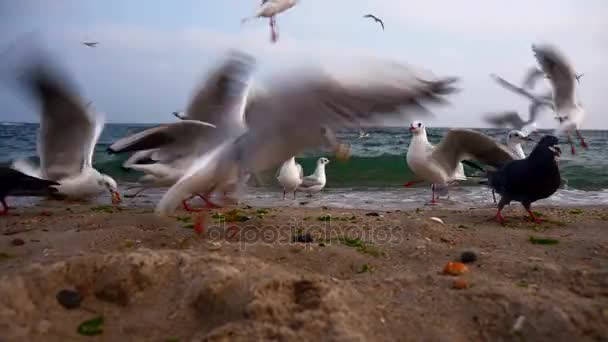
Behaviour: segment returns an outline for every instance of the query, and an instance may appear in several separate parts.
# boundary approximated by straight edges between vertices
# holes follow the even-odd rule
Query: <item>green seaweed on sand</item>
[[[331,215],[327,214],[326,215],[322,215],[317,218],[318,221],[326,222],[330,222],[332,219]]]
[[[584,210],[580,209],[576,208],[578,209],[573,209],[568,212],[571,214],[576,215],[583,214],[584,212]]]
[[[187,229],[194,229],[194,224],[190,223],[188,223],[184,225],[183,224],[182,228]]]
[[[366,263],[367,264],[363,264],[360,269],[355,272],[359,274],[360,274],[368,272],[372,272],[373,271],[373,267]]]
[[[346,246],[355,248],[358,251],[362,253],[371,255],[375,257],[379,257],[385,254],[377,248],[373,246],[369,243],[367,243],[358,238],[342,237],[337,240]]]
[[[100,206],[95,206],[90,208],[92,212],[93,211],[98,212],[113,213],[115,208],[114,206],[108,205],[98,205]]]
[[[103,326],[104,320],[103,316],[99,316],[93,319],[85,321],[78,326],[77,332],[82,335],[89,336],[99,335],[99,334],[103,333]]]
[[[191,217],[186,216],[182,217],[176,216],[178,217],[175,217],[178,222],[187,223],[191,222]]]
[[[12,258],[14,257],[9,254],[4,252],[0,252],[0,261],[7,260]]]
[[[549,245],[554,245],[559,243],[559,240],[544,238],[538,238],[530,235],[529,240],[532,244]]]
[[[220,223],[227,222],[243,222],[247,221],[251,219],[251,217],[246,215],[245,214],[244,212],[238,209],[234,209],[224,213],[217,212],[212,215],[213,219]]]
[[[269,210],[265,209],[260,209],[256,210],[256,216],[259,218],[265,218],[263,217],[269,213]]]

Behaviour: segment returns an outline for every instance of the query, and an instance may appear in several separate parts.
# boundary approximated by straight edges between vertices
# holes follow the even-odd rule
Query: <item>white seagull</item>
[[[325,166],[331,162],[326,158],[322,157],[317,160],[315,172],[309,176],[304,177],[300,185],[297,190],[303,192],[305,192],[312,196],[312,194],[320,192],[324,188],[326,184],[326,177]]]
[[[453,179],[454,174],[459,167],[460,162],[466,159],[475,159],[496,169],[506,162],[517,158],[507,147],[496,142],[491,138],[477,131],[460,129],[451,129],[437,146],[431,149],[423,143],[415,143],[415,141],[424,141],[420,137],[424,134],[423,130],[416,127],[409,128],[414,135],[412,143],[408,151],[407,160],[410,169],[419,177],[431,183],[432,197],[431,203],[436,203],[436,192],[446,188]]]
[[[247,106],[246,114],[248,127],[245,133],[236,138],[228,138],[219,146],[199,158],[176,184],[170,188],[157,205],[156,212],[164,216],[172,214],[181,201],[197,193],[207,193],[221,186],[235,177],[239,179],[248,173],[254,173],[273,168],[293,156],[327,142],[328,132],[336,129],[366,126],[384,126],[408,119],[413,115],[427,113],[424,101],[439,103],[445,102],[443,97],[455,91],[455,78],[432,78],[414,73],[409,67],[384,61],[380,63],[366,63],[350,70],[359,74],[346,77],[332,74],[329,69],[306,69],[298,71],[284,72],[282,78],[275,78],[275,83],[259,96],[255,96]]]
[[[25,160],[19,160],[14,163],[14,168],[31,176],[58,182],[58,194],[71,199],[86,199],[107,191],[111,194],[113,204],[121,201],[116,182],[109,176],[98,172],[93,166],[93,158],[95,147],[104,126],[104,116],[87,109],[57,70],[52,68],[50,63],[40,63],[32,68],[26,78],[26,83],[42,106],[38,143],[38,152],[40,159],[40,168],[36,168]]]
[[[253,16],[242,19],[242,23],[255,18],[265,17],[270,19],[271,36],[271,40],[274,44],[277,40],[278,36],[276,21],[276,16],[281,13],[286,11],[295,6],[298,2],[298,0],[262,0],[261,5],[257,9]]]
[[[293,192],[294,200],[296,199],[296,192],[298,188],[302,182],[303,174],[303,170],[301,165],[295,161],[295,157],[291,157],[282,164],[279,170],[278,174],[277,179],[283,188],[283,198],[284,200],[287,192]]]
[[[197,90],[185,114],[174,113],[181,121],[154,127],[121,139],[113,143],[108,150],[113,153],[120,153],[138,151],[123,164],[124,167],[144,172],[146,174],[140,181],[149,183],[153,186],[170,186],[183,177],[186,171],[199,156],[221,144],[226,139],[237,136],[245,131],[246,126],[244,113],[248,97],[251,74],[254,64],[252,58],[239,52],[231,51],[227,59],[214,69]],[[151,159],[155,163],[138,164],[142,159]],[[202,198],[209,204],[208,194],[202,194]],[[190,210],[185,202],[185,209]]]
[[[541,45],[532,45],[532,49],[543,73],[547,76],[552,86],[553,92],[553,101],[559,125],[553,135],[559,135],[566,132],[568,141],[571,147],[572,154],[576,154],[570,131],[574,130],[583,148],[587,149],[588,147],[579,130],[585,115],[585,112],[577,99],[576,90],[576,74],[571,64],[567,59],[555,46],[547,44]]]
[[[522,144],[527,143],[525,142],[534,141],[530,138],[528,133],[517,130],[511,130],[507,135],[507,146],[514,154],[517,158],[515,159],[525,159],[526,157],[525,153],[523,150]]]
[[[426,161],[425,162],[426,155],[434,150],[435,146],[429,142],[425,126],[421,121],[414,121],[410,126],[409,131],[413,133],[410,144],[408,148],[406,159],[408,166],[417,176],[419,172],[424,172]],[[449,180],[450,183],[458,181],[462,181],[467,179],[464,170],[463,164],[460,161]],[[403,186],[407,187],[411,186],[421,181],[410,181]]]

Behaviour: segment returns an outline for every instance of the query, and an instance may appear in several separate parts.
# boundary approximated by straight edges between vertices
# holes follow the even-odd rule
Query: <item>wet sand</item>
[[[173,218],[158,218],[150,208],[111,207],[48,202],[34,207],[14,210],[15,216],[0,217],[0,341],[67,341],[83,339],[76,330],[81,322],[103,316],[102,332],[89,340],[174,341],[276,340],[329,341],[497,341],[504,340],[549,341],[595,341],[608,339],[608,207],[538,207],[546,222],[539,226],[524,219],[524,210],[514,204],[504,212],[509,221],[505,227],[492,220],[494,209],[459,210],[436,208],[382,211],[324,208],[265,208],[254,207],[227,208],[209,213],[206,232],[199,236],[191,229],[197,215],[180,211]],[[441,273],[446,263],[459,260],[463,251],[473,251],[478,260],[467,264],[469,271],[457,277]],[[59,304],[55,294],[64,289],[77,290],[83,299],[79,308],[68,310]],[[440,218],[445,224],[432,221],[431,217]]]

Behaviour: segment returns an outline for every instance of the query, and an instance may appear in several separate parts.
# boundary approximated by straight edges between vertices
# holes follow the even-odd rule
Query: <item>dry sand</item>
[[[250,217],[232,230],[210,218],[207,232],[197,237],[191,228],[193,214],[179,212],[176,218],[157,218],[149,208],[116,208],[87,205],[49,205],[16,210],[17,216],[0,217],[0,341],[117,341],[288,340],[311,341],[585,341],[608,340],[608,208],[539,208],[548,222],[538,226],[523,219],[523,209],[514,205],[505,212],[510,222],[504,227],[491,220],[493,209],[451,210],[436,208],[408,211],[376,212],[334,209],[276,208],[265,210],[242,207],[238,214]],[[474,251],[478,260],[468,265],[470,271],[459,277],[441,274],[446,262],[459,260],[462,251]],[[68,310],[59,305],[55,295],[62,289],[77,290],[84,298],[79,308]],[[103,315],[103,333],[92,337],[81,337],[76,330],[81,322]],[[555,245],[532,244],[529,236],[559,240]],[[468,289],[452,289],[455,278],[464,281]],[[291,242],[299,235],[314,243]],[[440,217],[446,224],[430,221],[430,217]]]

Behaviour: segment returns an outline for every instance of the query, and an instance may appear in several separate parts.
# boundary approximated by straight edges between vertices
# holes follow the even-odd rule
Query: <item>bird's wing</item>
[[[516,111],[504,111],[506,112],[493,113],[489,113],[484,116],[484,120],[488,123],[497,127],[508,127],[513,128],[518,130],[525,125],[525,123]]]
[[[498,167],[509,161],[516,159],[514,155],[504,146],[498,143],[488,136],[476,131],[463,129],[453,129],[448,132],[443,140],[437,145],[430,157],[435,160],[446,170],[448,174],[452,174],[461,160],[472,158],[483,163],[494,167]]]
[[[491,74],[490,76],[498,83],[505,88],[511,91],[519,94],[533,101],[537,101],[538,97],[530,92],[507,81],[495,74]]]
[[[231,51],[226,59],[217,67],[211,73],[198,89],[195,94],[185,113],[185,118],[192,120],[197,120],[207,122],[219,126],[223,124],[242,124],[244,120],[243,114],[247,99],[247,93],[249,89],[250,79],[254,64],[254,59],[250,56],[240,52]]]
[[[544,74],[544,72],[536,67],[531,67],[526,74],[522,83],[523,87],[529,89],[533,89],[535,85],[537,80],[543,78]]]
[[[385,28],[384,24],[382,20],[378,19],[379,22],[383,30],[385,29]]]
[[[296,163],[296,166],[298,170],[299,174],[299,178],[303,178],[304,177],[303,174],[303,169],[301,165],[302,164]]]
[[[300,187],[305,188],[310,188],[308,187],[323,185],[318,178],[312,176],[302,177],[302,182],[300,186]]]
[[[151,155],[153,160],[164,162],[173,161],[182,158],[192,156],[201,152],[207,145],[208,140],[215,130],[215,126],[201,121],[185,120],[177,122],[153,127],[123,138],[113,143],[108,149],[111,153],[116,153],[151,150],[156,149]]]
[[[543,71],[550,79],[553,89],[553,95],[556,107],[572,106],[576,106],[575,89],[575,74],[574,69],[570,63],[562,53],[555,47],[551,45],[533,45],[532,48],[536,58]]]
[[[455,78],[433,79],[415,76],[409,68],[393,63],[376,65],[372,63],[353,70],[363,73],[358,77],[332,77],[325,72],[309,71],[298,73],[289,73],[290,77],[262,96],[256,96],[249,105],[247,111],[247,121],[249,132],[237,140],[244,158],[256,165],[253,169],[274,167],[278,163],[301,152],[304,148],[317,147],[327,141],[327,128],[333,130],[345,127],[376,126],[388,126],[402,124],[417,114],[428,115],[424,102],[437,103],[445,103],[444,96],[454,92]]]
[[[57,180],[79,174],[84,166],[90,164],[95,143],[103,127],[103,120],[98,120],[93,113],[87,111],[81,101],[76,97],[74,89],[68,85],[66,77],[48,63],[42,62],[31,69],[26,78],[27,87],[32,90],[42,107],[38,143],[38,151],[40,156],[42,175],[48,180]]]

